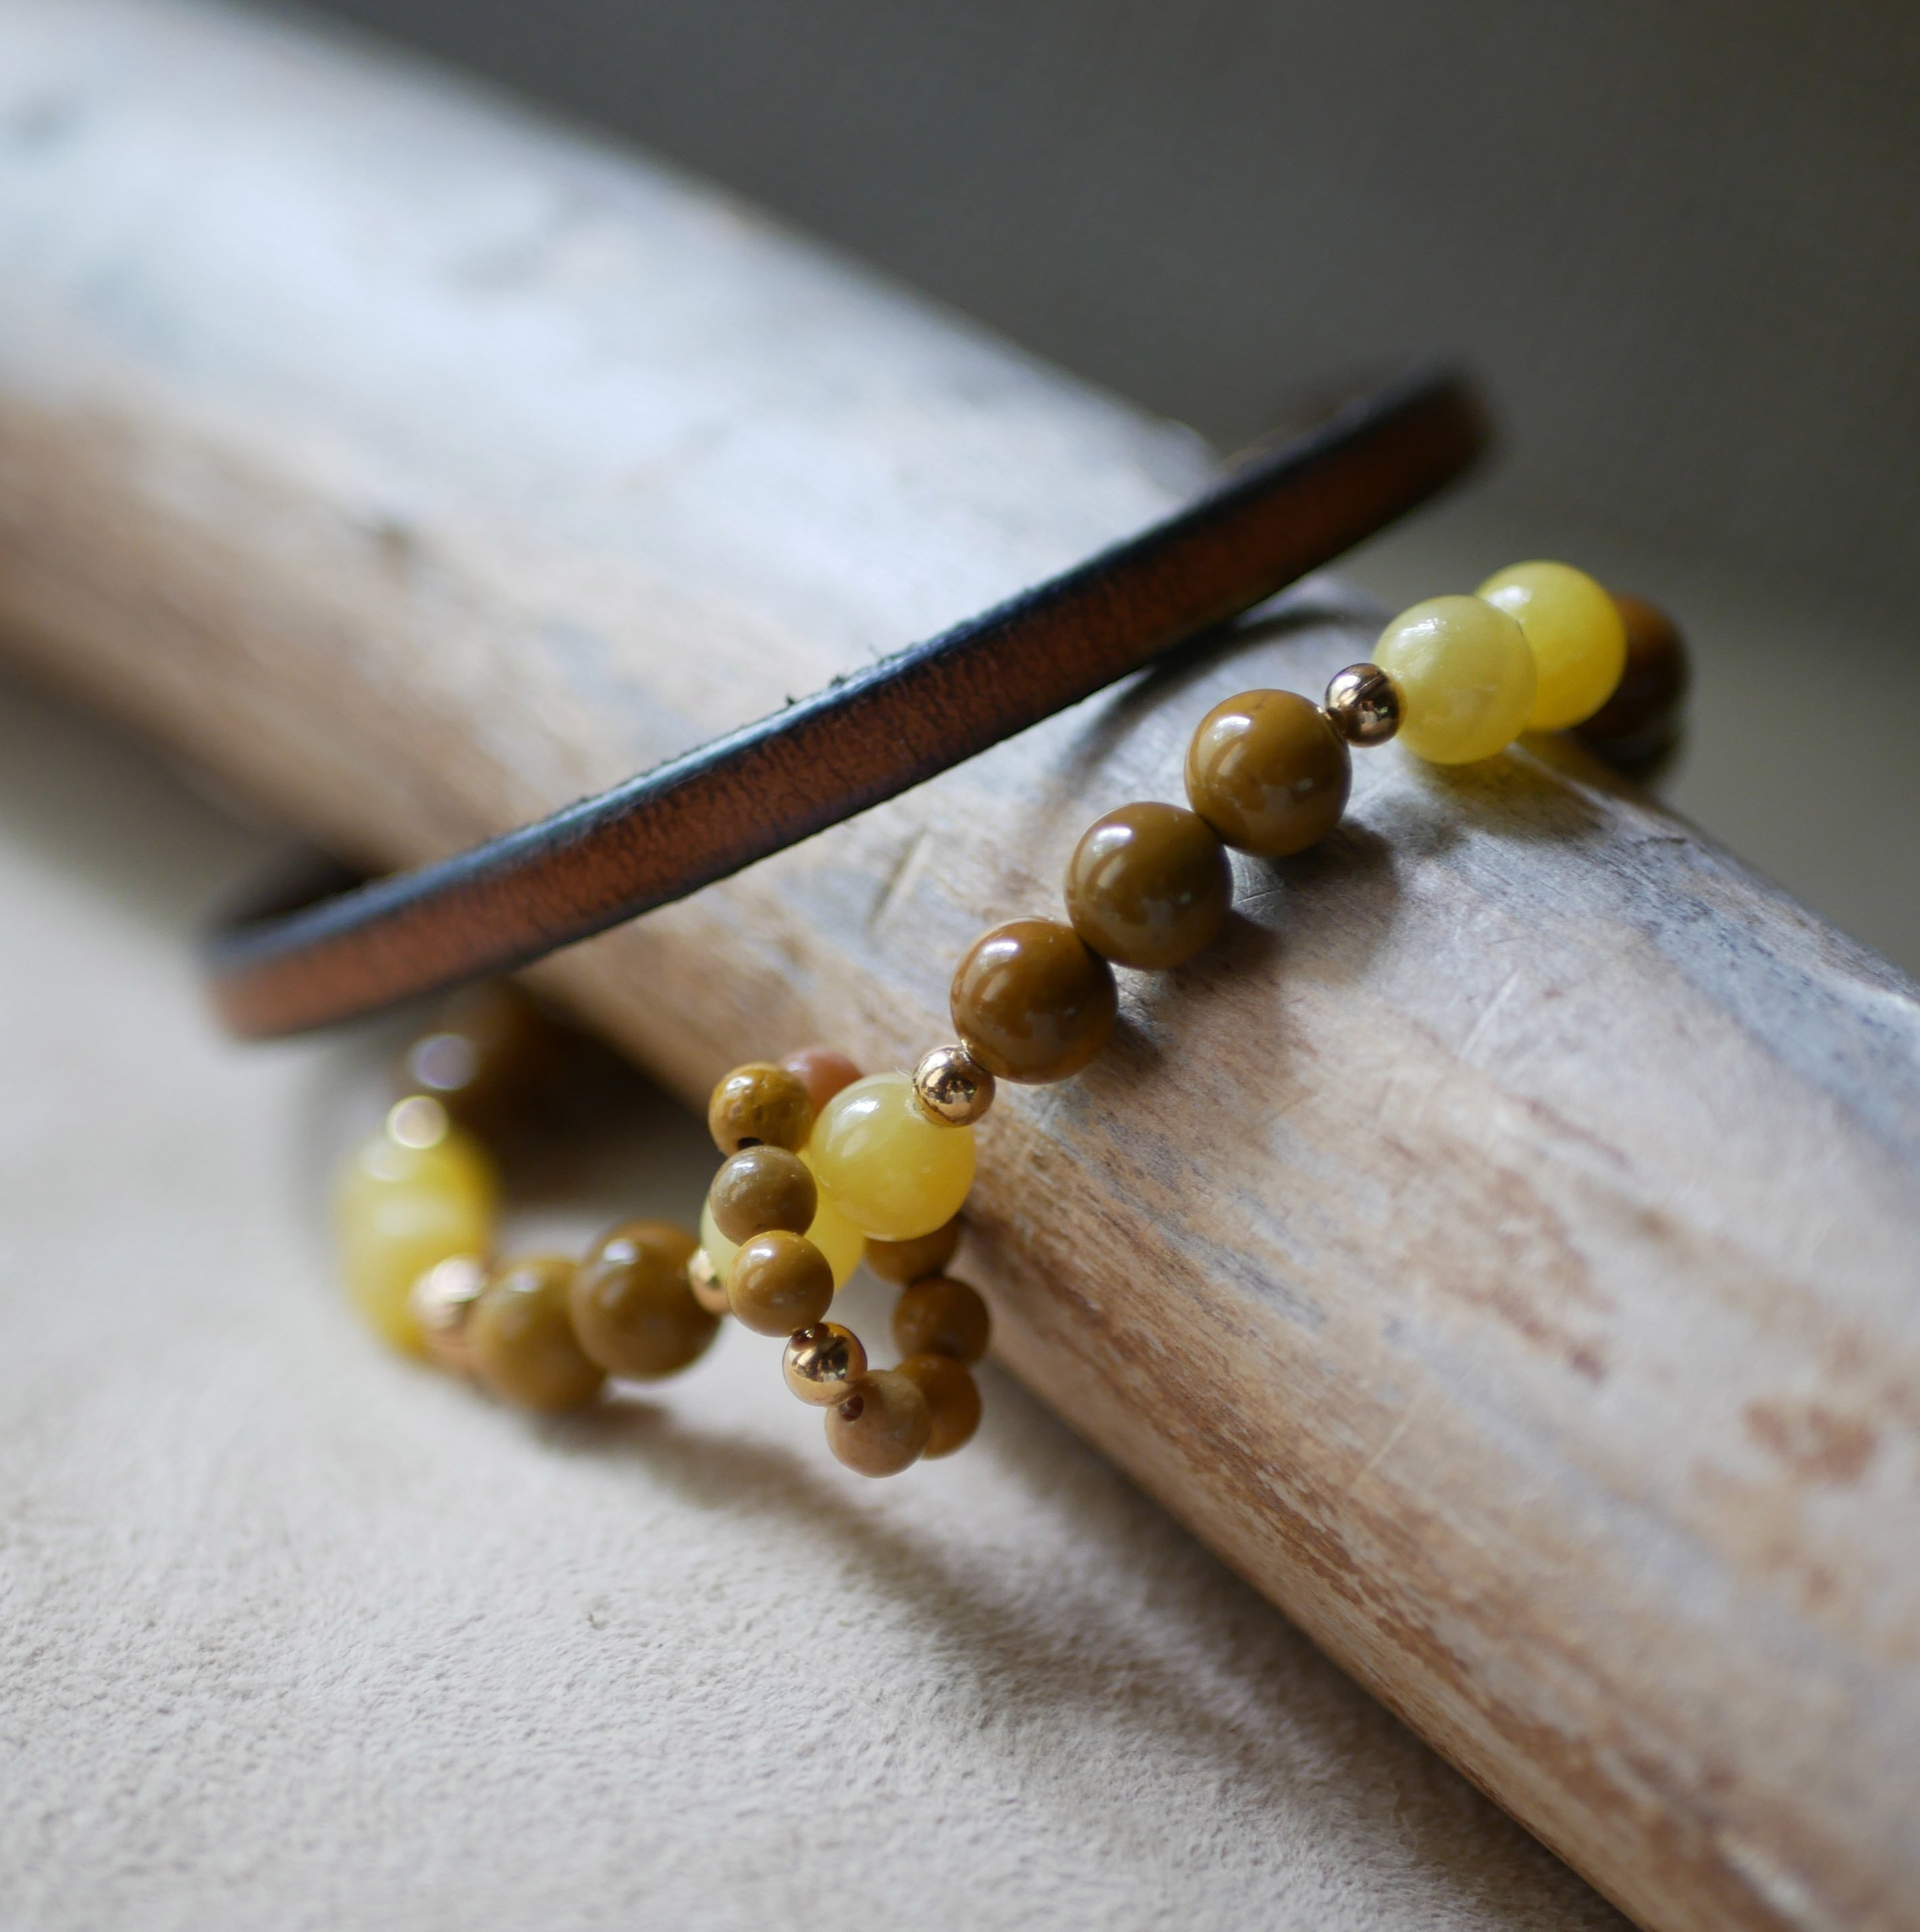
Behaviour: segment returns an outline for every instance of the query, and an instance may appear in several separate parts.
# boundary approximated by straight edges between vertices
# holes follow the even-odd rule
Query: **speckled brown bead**
[[[836,1094],[861,1077],[860,1070],[846,1054],[827,1046],[816,1045],[802,1048],[784,1056],[779,1064],[802,1080],[816,1116]]]
[[[835,1289],[831,1267],[821,1252],[802,1235],[783,1231],[759,1234],[741,1246],[733,1260],[727,1282],[730,1310],[743,1325],[757,1333],[783,1337],[822,1320],[832,1302]]]
[[[898,1372],[915,1383],[928,1404],[932,1428],[923,1455],[929,1460],[949,1455],[965,1444],[978,1429],[982,1406],[977,1386],[967,1366],[948,1355],[922,1354],[908,1357],[899,1364]]]
[[[1022,918],[995,928],[977,940],[960,963],[951,988],[951,1012],[960,1039],[974,1058],[997,1078],[1023,1084],[1066,1079],[1095,1058],[1112,1032],[1118,1007],[1112,969],[1066,925],[1047,920]]]
[[[748,1145],[769,1144],[796,1152],[806,1144],[815,1111],[801,1077],[789,1070],[769,1064],[754,1063],[734,1068],[716,1085],[710,1102],[707,1123],[716,1146],[724,1155],[733,1155]]]
[[[924,1354],[939,1354],[971,1365],[986,1354],[990,1336],[990,1316],[984,1300],[970,1286],[942,1275],[920,1281],[904,1291],[895,1309],[892,1324],[894,1339],[903,1356]]]
[[[939,1228],[915,1240],[898,1242],[868,1240],[864,1256],[870,1269],[883,1280],[903,1286],[940,1273],[956,1253],[962,1232],[962,1220],[957,1216]]]
[[[715,1224],[729,1241],[739,1244],[763,1232],[782,1230],[802,1234],[812,1226],[818,1205],[818,1192],[813,1175],[799,1155],[778,1146],[760,1145],[745,1148],[727,1159],[710,1186],[709,1199]]]
[[[1625,664],[1613,694],[1597,712],[1574,728],[1576,735],[1609,758],[1621,763],[1635,763],[1656,758],[1676,736],[1691,676],[1684,641],[1675,622],[1660,608],[1640,597],[1616,592],[1612,598],[1624,623],[1627,644]]]
[[[1303,850],[1333,830],[1346,806],[1352,779],[1348,747],[1324,712],[1304,698],[1285,691],[1259,690],[1242,693],[1217,705],[1202,719],[1190,744],[1186,766],[1186,788],[1194,811],[1230,846],[1266,858],[1282,857]]]
[[[865,1476],[880,1477],[899,1473],[920,1458],[931,1438],[932,1418],[928,1403],[916,1382],[896,1370],[873,1372],[856,1384],[846,1400],[826,1412],[826,1436],[831,1453],[848,1468]]]
[[[1145,970],[1168,970],[1184,964],[1219,935],[1230,908],[1232,886],[1231,870],[1221,840],[1197,813],[1168,803],[1144,802],[1123,806],[1096,820],[1080,839],[1066,868],[1064,889],[1069,916],[1076,933],[1096,954],[1115,964]]]
[[[543,1412],[560,1413],[582,1407],[594,1400],[604,1382],[604,1370],[582,1348],[572,1324],[568,1292],[576,1266],[564,1257],[530,1257],[508,1263],[496,1271],[474,1310],[468,1330],[475,1370],[486,1386],[515,1405]]]
[[[689,1285],[686,1267],[698,1245],[693,1234],[670,1222],[638,1220],[618,1225],[599,1240],[574,1274],[568,1292],[568,1307],[575,1334],[584,1353],[612,1376],[644,1380],[673,1374],[688,1366],[703,1354],[718,1330],[718,1318],[698,1303]]]

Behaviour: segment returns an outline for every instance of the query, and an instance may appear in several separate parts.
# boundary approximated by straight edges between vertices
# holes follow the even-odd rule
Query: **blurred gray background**
[[[1293,387],[1381,357],[1440,347],[1464,353],[1492,388],[1507,433],[1502,462],[1469,493],[1357,559],[1353,572],[1390,602],[1462,587],[1518,555],[1560,554],[1675,607],[1694,639],[1702,672],[1690,746],[1666,789],[1676,806],[1910,970],[1920,968],[1920,764],[1910,750],[1920,700],[1912,643],[1920,560],[1920,11],[1907,0],[1608,1],[1197,0],[332,0],[327,10],[430,50],[717,179],[1049,358],[1232,446],[1263,429]]]

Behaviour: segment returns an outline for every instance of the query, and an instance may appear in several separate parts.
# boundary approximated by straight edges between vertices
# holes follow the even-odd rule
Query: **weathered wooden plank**
[[[1218,954],[1173,980],[1129,979],[1119,1046],[1080,1082],[1004,1098],[985,1136],[974,1256],[1010,1364],[1502,1801],[1648,1924],[1676,1928],[1920,1923],[1920,1008],[1913,986],[1571,752],[1545,746],[1452,776],[1388,752],[1364,760],[1352,824],[1319,855],[1241,874],[1240,917]],[[1198,481],[1204,453],[686,184],[406,72],[220,14],[123,0],[1,0],[0,618],[10,652],[145,723],[340,850],[386,862],[432,856],[601,785],[991,601],[1160,512]],[[1074,712],[740,879],[554,962],[554,981],[690,1097],[744,1054],[824,1036],[884,1064],[943,1036],[946,974],[981,924],[1054,905],[1059,866],[1087,818],[1133,796],[1175,796],[1184,735],[1214,698],[1262,680],[1310,688],[1370,641],[1367,614],[1324,581],[1267,624]]]

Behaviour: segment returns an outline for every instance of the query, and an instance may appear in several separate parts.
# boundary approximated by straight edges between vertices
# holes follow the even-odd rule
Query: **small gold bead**
[[[882,1280],[903,1287],[941,1272],[954,1256],[962,1232],[960,1217],[957,1215],[934,1232],[913,1240],[894,1242],[871,1240],[866,1245],[866,1257],[871,1270]]]
[[[728,1275],[728,1300],[733,1312],[744,1326],[758,1334],[783,1336],[822,1320],[831,1304],[836,1291],[831,1266],[820,1251],[804,1236],[780,1230],[759,1235],[740,1246]]]
[[[688,1286],[697,1302],[710,1313],[724,1317],[731,1312],[725,1280],[704,1248],[698,1248],[686,1263],[686,1275]]]
[[[766,1144],[796,1152],[806,1145],[815,1112],[802,1078],[786,1068],[755,1062],[734,1069],[715,1088],[709,1104],[708,1123],[716,1146],[723,1155],[731,1155],[750,1145]]]
[[[1376,664],[1360,662],[1338,672],[1328,686],[1324,710],[1340,736],[1349,743],[1365,748],[1376,746],[1390,741],[1398,732],[1401,721],[1401,699],[1391,675]]]
[[[864,1377],[843,1401],[826,1412],[826,1434],[830,1450],[845,1466],[864,1476],[881,1477],[901,1472],[920,1458],[932,1436],[932,1416],[926,1400],[914,1381],[896,1371],[878,1371]]]
[[[477,1256],[454,1256],[435,1264],[417,1277],[408,1293],[407,1307],[428,1356],[441,1367],[456,1375],[470,1376],[476,1372],[468,1331],[471,1315],[488,1282],[486,1263]]]
[[[759,1145],[745,1148],[728,1159],[710,1185],[708,1198],[716,1226],[728,1240],[738,1244],[759,1234],[778,1229],[804,1234],[812,1225],[818,1207],[818,1192],[813,1175],[800,1156],[781,1147]]]
[[[918,1061],[913,1076],[914,1097],[922,1112],[936,1124],[948,1126],[972,1126],[986,1114],[994,1100],[994,1077],[972,1058],[964,1046],[952,1043],[932,1048]]]
[[[922,1455],[930,1460],[950,1454],[964,1445],[976,1431],[982,1409],[978,1388],[966,1366],[950,1357],[929,1353],[910,1355],[899,1364],[898,1372],[914,1382],[927,1402],[931,1418],[931,1434]]]
[[[832,1322],[819,1322],[800,1330],[788,1338],[783,1358],[783,1376],[790,1390],[802,1401],[814,1406],[828,1407],[846,1400],[852,1386],[867,1372],[867,1357],[863,1346],[853,1331]]]
[[[892,1334],[903,1356],[928,1354],[944,1355],[968,1365],[979,1361],[986,1352],[990,1335],[990,1316],[984,1300],[970,1286],[944,1276],[934,1276],[908,1287],[896,1305],[892,1318]]]

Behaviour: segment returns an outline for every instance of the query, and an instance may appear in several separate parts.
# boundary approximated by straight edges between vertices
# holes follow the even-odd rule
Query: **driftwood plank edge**
[[[1120,1046],[1080,1082],[1006,1097],[985,1136],[973,1254],[1009,1364],[1500,1801],[1648,1925],[1678,1928],[1920,1924],[1920,1009],[1912,985],[1572,752],[1544,746],[1450,778],[1390,752],[1364,760],[1351,824],[1322,853],[1282,868],[1246,868],[1230,940],[1191,974],[1128,983]],[[0,625],[11,653],[158,733],[339,850],[384,864],[434,856],[622,776],[986,604],[1155,515],[1198,481],[1201,452],[698,190],[406,68],[225,13],[128,0],[1,0]],[[1183,734],[1214,698],[1262,681],[1310,689],[1370,641],[1364,611],[1320,581],[1278,614],[722,886],[553,962],[553,981],[689,1098],[736,1059],[818,1036],[884,1065],[942,1036],[950,964],[982,924],[1054,905],[1059,864],[1086,819],[1132,796],[1175,796]]]

